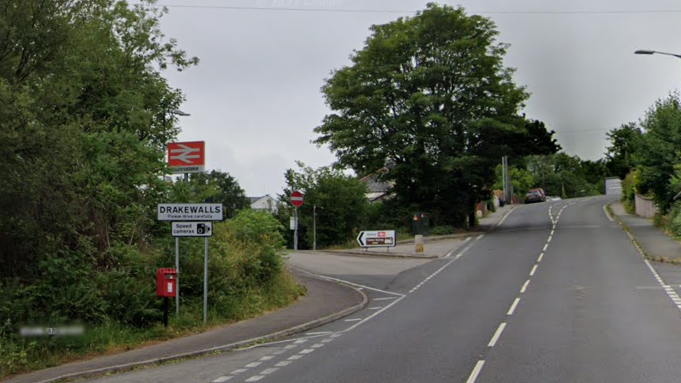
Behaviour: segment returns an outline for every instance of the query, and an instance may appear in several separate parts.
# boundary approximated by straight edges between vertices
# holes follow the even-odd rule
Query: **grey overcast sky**
[[[428,0],[160,0],[158,4],[169,6],[169,12],[162,20],[162,29],[167,36],[177,39],[181,48],[201,60],[199,65],[183,72],[169,71],[165,73],[172,86],[182,89],[188,98],[182,108],[191,117],[181,117],[180,141],[206,140],[207,169],[220,169],[234,176],[249,196],[281,193],[284,183],[283,173],[299,160],[313,167],[329,165],[336,159],[328,149],[315,147],[313,129],[329,111],[319,90],[331,70],[348,64],[351,51],[361,49],[372,25],[386,23],[424,8]],[[681,54],[681,44],[678,26],[681,19],[681,4],[676,0],[513,0],[466,0],[462,1],[438,1],[439,4],[462,5],[468,13],[481,14],[492,19],[500,32],[498,40],[510,44],[505,65],[516,68],[515,82],[527,87],[531,95],[524,112],[531,118],[542,120],[552,129],[566,152],[587,159],[601,159],[607,145],[605,132],[627,122],[638,121],[654,101],[681,87],[681,60],[663,55],[634,55],[636,49],[650,49]]]

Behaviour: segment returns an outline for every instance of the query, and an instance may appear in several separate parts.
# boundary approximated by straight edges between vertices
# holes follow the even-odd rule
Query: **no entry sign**
[[[304,199],[304,194],[299,191],[295,191],[291,193],[290,201],[293,206],[297,208],[303,205]]]

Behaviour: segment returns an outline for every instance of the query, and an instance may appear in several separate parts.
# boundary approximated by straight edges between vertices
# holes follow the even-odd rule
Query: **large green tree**
[[[328,144],[335,153],[340,164],[351,167],[360,175],[367,175],[389,163],[391,168],[384,177],[395,182],[393,190],[402,206],[429,211],[440,222],[463,225],[467,217],[474,216],[475,202],[488,198],[494,181],[494,169],[503,154],[517,155],[513,147],[520,135],[527,134],[525,119],[517,114],[528,94],[512,81],[513,70],[502,65],[507,46],[496,41],[498,33],[492,20],[476,15],[467,15],[462,8],[429,4],[427,9],[410,18],[402,18],[387,24],[373,26],[363,49],[352,53],[352,65],[334,71],[322,89],[327,103],[334,113],[327,115],[315,131],[319,136],[315,142],[320,145]]]
[[[635,123],[622,124],[619,128],[611,130],[607,133],[607,137],[610,143],[606,151],[606,167],[609,175],[616,176],[623,180],[629,172],[635,168],[635,154],[637,146],[640,142],[642,131]]]
[[[183,98],[180,92],[170,87],[159,71],[171,65],[181,70],[197,62],[176,47],[175,41],[164,38],[159,28],[160,11],[149,1],[135,5],[113,0],[6,0],[0,7],[0,139],[0,154],[4,159],[0,164],[0,212],[0,275],[29,280],[44,277],[45,270],[56,276],[69,267],[105,268],[119,261],[110,249],[120,245],[127,246],[148,242],[155,203],[164,195],[163,170],[163,144],[178,132],[166,111],[176,108]]]

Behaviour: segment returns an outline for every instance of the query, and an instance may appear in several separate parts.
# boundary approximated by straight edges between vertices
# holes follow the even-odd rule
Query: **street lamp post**
[[[652,50],[637,50],[633,53],[640,55],[650,55],[657,54],[675,57],[681,59],[681,54],[677,54]]]
[[[681,54],[676,54],[651,50],[637,50],[633,53],[641,55],[649,55],[658,54],[676,57],[681,59]]]
[[[180,279],[179,258],[179,237],[175,237],[175,259],[176,281],[176,315],[179,316],[180,308],[179,279]],[[168,112],[172,115],[183,116],[190,116],[190,114],[182,111],[178,109]],[[163,124],[164,134],[167,134],[167,124],[166,113],[164,109],[162,124]],[[163,175],[163,182],[165,182],[165,172]],[[185,174],[185,181],[187,177]],[[167,140],[167,137],[163,138]]]

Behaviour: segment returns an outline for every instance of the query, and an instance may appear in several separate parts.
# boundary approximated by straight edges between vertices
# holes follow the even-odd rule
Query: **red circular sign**
[[[290,201],[291,203],[294,207],[299,207],[303,205],[304,198],[304,194],[299,191],[295,191],[291,193]]]

